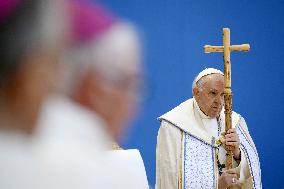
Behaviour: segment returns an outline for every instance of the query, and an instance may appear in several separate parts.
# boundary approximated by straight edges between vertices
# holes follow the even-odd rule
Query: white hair
[[[217,69],[213,68],[206,68],[200,72],[195,78],[193,81],[192,86],[192,92],[193,90],[193,89],[197,87],[201,87],[202,83],[202,78],[203,78],[208,75],[215,74],[219,74],[224,75],[223,72]]]
[[[118,76],[127,73],[136,73],[140,68],[140,52],[139,45],[138,34],[134,27],[129,23],[123,22],[119,22],[114,24],[111,28],[96,39],[86,44],[75,47],[68,53],[70,53],[65,61],[70,69],[67,73],[64,84],[65,88],[67,87],[67,91],[72,91],[83,75],[90,69],[95,70],[104,76],[104,77],[114,79]]]

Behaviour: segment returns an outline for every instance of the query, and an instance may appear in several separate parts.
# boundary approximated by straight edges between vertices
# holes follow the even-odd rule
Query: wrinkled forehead
[[[220,74],[212,74],[205,76],[200,79],[200,80],[203,84],[203,88],[207,89],[208,90],[223,90],[224,88],[224,76]]]

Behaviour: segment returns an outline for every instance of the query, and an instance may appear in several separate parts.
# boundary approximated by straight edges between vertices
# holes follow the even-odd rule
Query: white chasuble
[[[218,178],[219,176],[217,162],[217,153],[222,164],[225,162],[225,151],[222,146],[217,150],[216,138],[224,131],[224,111],[222,110],[220,114],[220,126],[219,130],[217,120],[208,119],[205,115],[201,113],[194,99],[189,99],[172,110],[160,117],[161,125],[158,136],[157,145],[157,166],[156,189],[175,189],[179,188],[190,189],[213,189],[218,187]],[[232,118],[232,125],[236,129],[240,139],[241,161],[239,165],[234,161],[234,166],[240,176],[238,183],[233,187],[247,189],[251,188],[258,189],[262,188],[261,181],[261,173],[258,155],[254,144],[250,136],[244,119],[238,114],[233,111]]]

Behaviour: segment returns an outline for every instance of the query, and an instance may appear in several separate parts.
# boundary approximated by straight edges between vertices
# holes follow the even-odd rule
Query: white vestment
[[[220,130],[218,132],[218,124],[217,119],[211,119],[204,114],[199,108],[194,98],[184,102],[158,119],[162,122],[158,133],[156,155],[157,155],[156,184],[156,189],[165,189],[192,188],[196,189],[201,188],[212,189],[218,187],[218,178],[217,153],[221,164],[225,162],[225,152],[224,148],[217,145],[216,140],[220,137],[220,133],[225,131],[224,116],[224,110],[221,111],[219,121]],[[258,189],[262,187],[261,182],[261,175],[258,155],[252,139],[249,134],[245,121],[239,114],[232,112],[232,126],[236,129],[240,139],[241,159],[240,164],[233,162],[235,168],[240,176],[238,183],[233,187],[247,189],[253,188]],[[218,153],[217,146],[219,150]]]
[[[107,153],[107,157],[105,163],[105,167],[108,167],[107,175],[109,179],[106,181],[109,182],[105,185],[110,189],[148,189],[149,187],[145,169],[143,161],[139,151],[136,149],[131,149],[127,150],[116,150],[108,151]]]
[[[51,159],[56,158],[60,158],[61,155],[66,157],[66,154],[72,154],[72,158],[75,159],[90,157],[90,158],[99,157],[101,152],[110,148],[111,144],[111,140],[106,130],[105,122],[94,112],[90,111],[66,97],[58,95],[55,96],[52,96],[47,99],[43,106],[41,115],[38,122],[38,126],[35,135],[36,150],[39,156]]]
[[[39,181],[39,175],[38,168],[35,163],[35,159],[33,157],[32,153],[30,136],[20,132],[14,131],[8,131],[0,130],[0,147],[1,151],[0,156],[0,188],[7,189],[16,189],[20,188],[25,189],[33,189],[40,188]]]
[[[131,150],[111,151],[112,138],[108,135],[104,121],[100,117],[69,99],[65,97],[56,96],[51,98],[45,103],[37,132],[35,150],[39,159],[47,164],[57,165],[56,171],[59,178],[61,177],[66,178],[70,177],[74,183],[71,188],[78,188],[82,189],[89,188],[98,188],[111,189],[115,188],[122,189],[134,189],[132,188],[144,189],[148,188],[148,182],[142,158],[138,150]],[[69,188],[65,184],[68,180],[58,181],[65,188]]]

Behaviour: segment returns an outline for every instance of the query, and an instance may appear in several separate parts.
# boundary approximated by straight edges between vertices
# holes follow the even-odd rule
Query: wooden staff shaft
[[[231,117],[232,111],[232,102],[231,83],[231,72],[230,53],[230,31],[228,28],[224,28],[223,31],[223,37],[224,57],[224,93],[225,113],[225,130],[226,132],[230,129],[232,128],[232,121]],[[233,156],[233,152],[234,148],[229,147],[231,148],[227,148],[226,161],[226,166],[227,170],[232,168]]]

